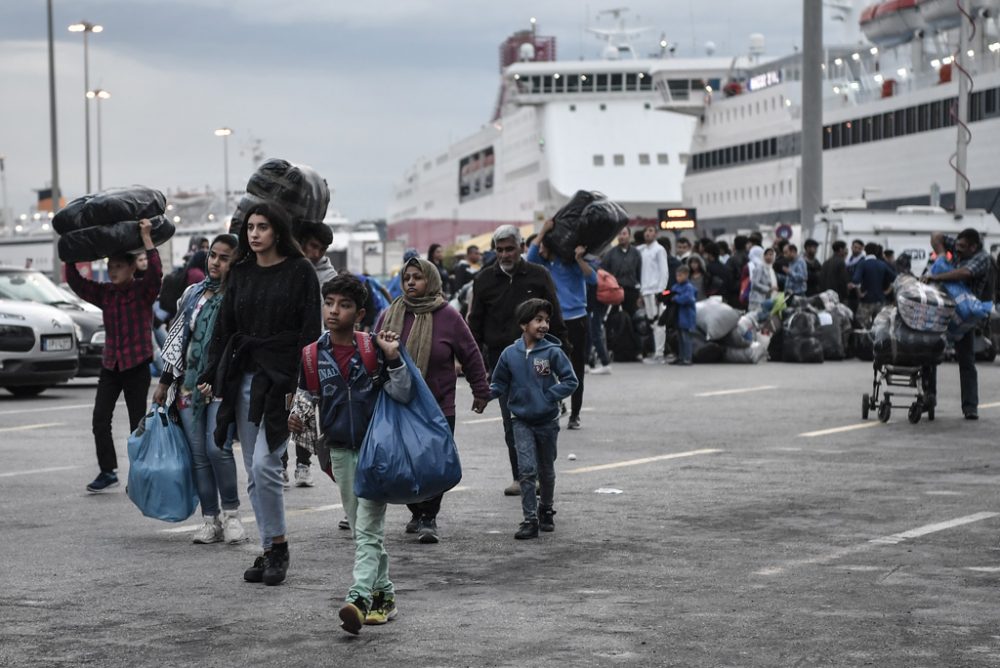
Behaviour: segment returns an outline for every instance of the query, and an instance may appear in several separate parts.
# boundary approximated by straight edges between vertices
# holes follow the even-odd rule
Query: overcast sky
[[[559,59],[598,56],[602,44],[582,31],[584,26],[611,27],[610,18],[596,19],[601,3],[576,1],[377,0],[54,0],[60,179],[68,199],[85,190],[82,36],[67,31],[67,25],[83,19],[106,27],[90,41],[90,87],[111,91],[113,98],[103,102],[104,187],[138,182],[162,189],[223,187],[223,146],[212,130],[227,125],[236,133],[230,139],[230,180],[233,188],[242,187],[252,170],[249,147],[252,138],[260,139],[264,154],[310,165],[326,177],[333,191],[332,204],[351,219],[383,217],[392,184],[422,155],[432,155],[488,122],[498,93],[498,45],[535,15],[540,35],[556,35]],[[5,155],[9,206],[17,213],[26,212],[50,178],[45,0],[3,0],[0,4],[0,155]],[[662,33],[679,46],[678,55],[702,54],[704,42],[713,41],[720,56],[745,52],[750,32],[765,33],[769,55],[784,54],[800,41],[801,0],[745,2],[738,0],[619,0],[606,6],[630,5],[632,22],[654,28],[638,46],[642,52],[652,52]],[[92,149],[96,156],[96,127],[92,132]],[[92,183],[96,190],[96,157]]]

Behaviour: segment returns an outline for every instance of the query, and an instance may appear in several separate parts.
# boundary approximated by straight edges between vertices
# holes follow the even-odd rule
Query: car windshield
[[[37,302],[49,304],[69,303],[69,296],[46,276],[40,272],[30,271],[16,272],[0,272],[0,298]]]

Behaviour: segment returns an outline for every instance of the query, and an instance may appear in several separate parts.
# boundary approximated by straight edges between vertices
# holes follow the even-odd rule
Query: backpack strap
[[[318,342],[314,342],[304,347],[301,354],[303,371],[305,377],[306,387],[308,391],[314,394],[319,394],[320,390],[320,386],[318,370]]]
[[[355,331],[354,335],[357,348],[361,356],[363,365],[369,375],[376,375],[378,364],[376,351],[370,335],[364,332],[359,331]]]

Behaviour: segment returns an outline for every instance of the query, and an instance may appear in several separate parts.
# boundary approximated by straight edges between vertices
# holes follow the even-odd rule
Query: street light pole
[[[6,231],[12,220],[8,206],[8,201],[5,164],[6,156],[0,153],[0,195],[2,195],[2,202],[0,202],[0,225],[0,230]]]
[[[233,134],[233,130],[227,127],[216,129],[214,134],[223,138],[224,154],[224,205],[226,213],[229,214],[230,204],[229,175],[228,156],[228,137]]]
[[[56,122],[55,62],[54,51],[53,20],[52,0],[47,0],[48,71],[49,81],[50,146],[51,150],[51,185],[53,210],[58,209],[61,197],[61,191],[59,181],[57,131]],[[52,269],[52,279],[58,283],[62,280],[62,268],[58,253],[58,242],[57,235],[53,234],[52,250],[53,254]]]
[[[97,185],[98,191],[103,190],[102,165],[103,165],[102,156],[102,131],[101,108],[101,101],[108,99],[112,96],[108,91],[101,89],[96,89],[87,92],[87,98],[92,99],[96,99],[97,117]]]
[[[86,192],[91,193],[91,172],[89,98],[87,94],[90,90],[89,83],[89,42],[88,37],[90,33],[99,33],[103,31],[103,26],[84,21],[68,26],[70,32],[83,32],[84,55],[85,127],[86,184]]]

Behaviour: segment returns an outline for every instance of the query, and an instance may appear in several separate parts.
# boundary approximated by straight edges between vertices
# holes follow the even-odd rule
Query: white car
[[[79,363],[79,353],[73,320],[63,311],[55,307],[24,301],[0,299],[0,385],[16,396],[34,396],[53,386],[67,381],[76,376]]]

